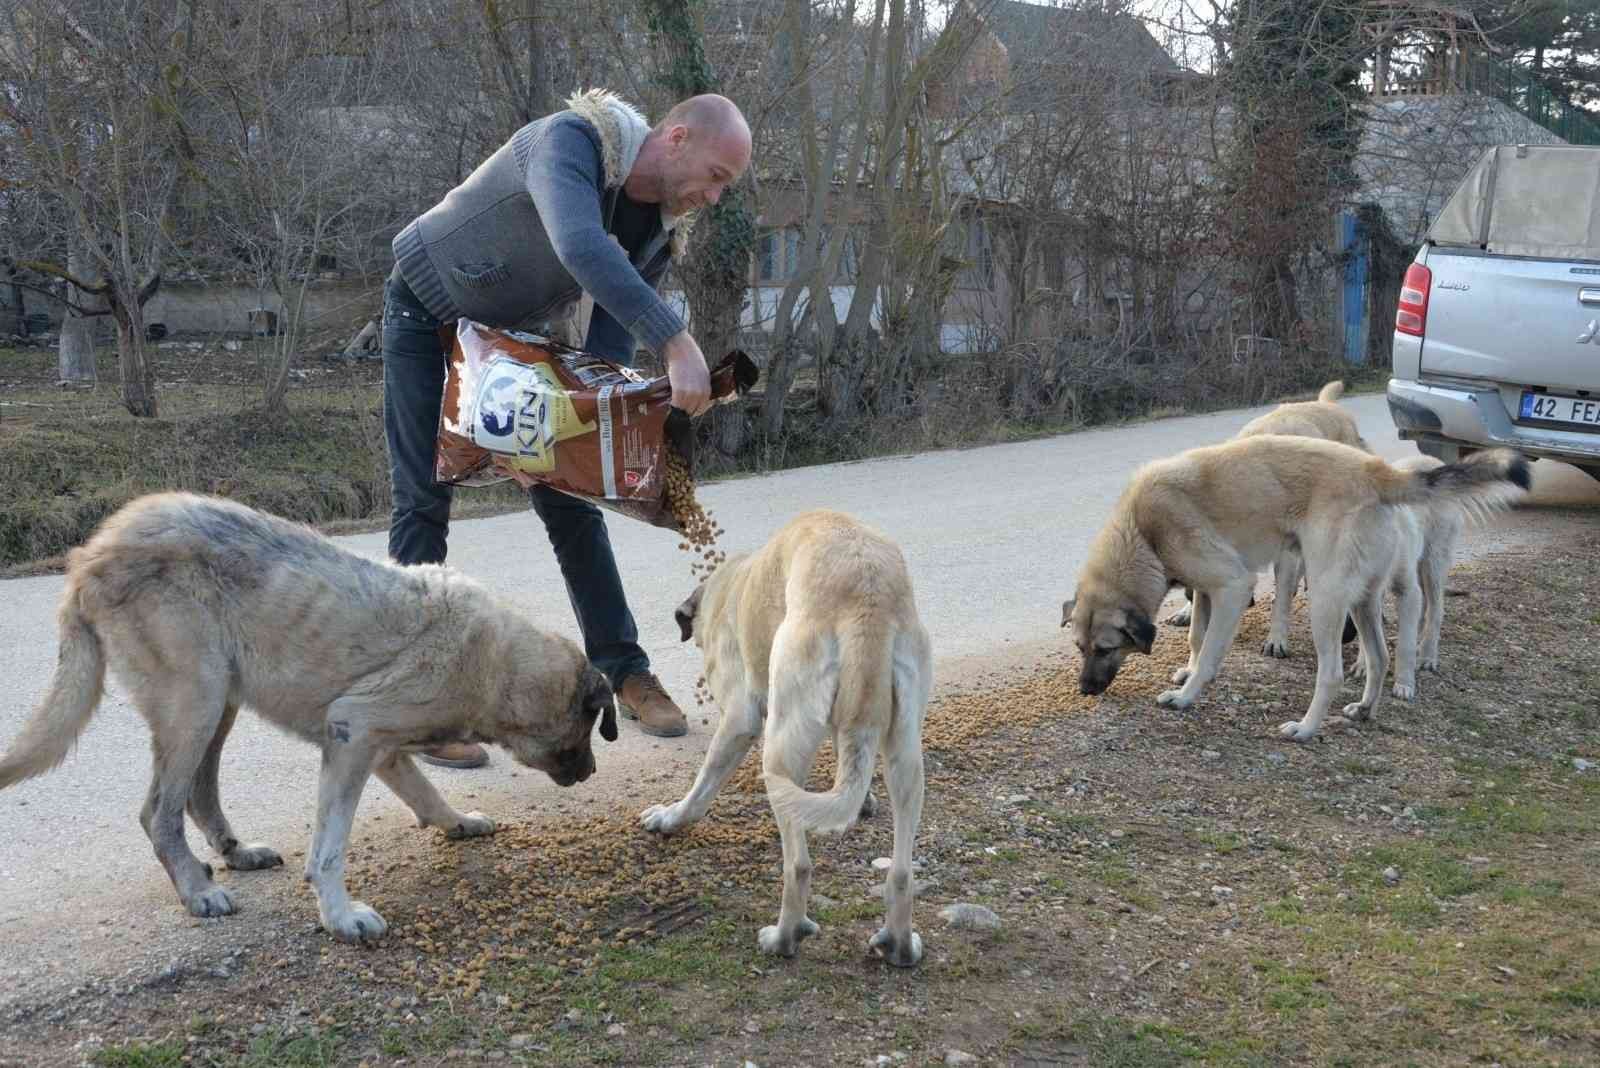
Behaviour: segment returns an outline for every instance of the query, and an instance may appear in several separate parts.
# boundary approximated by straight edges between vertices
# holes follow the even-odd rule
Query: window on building
[[[954,219],[946,229],[944,237],[944,251],[946,255],[959,260],[963,264],[957,276],[956,284],[959,289],[993,289],[995,260],[990,232],[986,222],[981,216],[973,215]]]

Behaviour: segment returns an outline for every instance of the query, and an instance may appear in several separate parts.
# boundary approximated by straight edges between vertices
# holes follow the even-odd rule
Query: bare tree
[[[211,117],[200,165],[205,176],[205,198],[193,208],[193,222],[202,235],[188,246],[195,266],[209,277],[242,277],[258,290],[273,317],[262,402],[268,411],[282,408],[291,372],[306,333],[308,293],[321,274],[334,272],[343,254],[359,255],[375,229],[374,210],[389,212],[399,151],[409,140],[395,131],[392,110],[372,103],[382,82],[377,53],[366,34],[354,34],[352,47],[342,47],[344,29],[317,9],[295,10],[262,4],[209,27],[216,46],[204,68],[204,113]]]
[[[31,62],[15,68],[5,80],[12,87],[4,105],[11,122],[23,132],[22,147],[38,185],[39,211],[62,227],[74,229],[99,280],[75,277],[66,264],[71,252],[57,243],[7,251],[15,268],[34,277],[68,282],[79,291],[101,298],[116,324],[124,405],[137,417],[157,415],[154,366],[146,343],[143,307],[159,287],[177,210],[193,172],[191,65],[200,52],[194,0],[161,0],[151,3],[82,2],[66,4],[16,0],[0,13],[6,20],[0,31]],[[40,282],[32,287],[59,300],[71,301]]]
[[[755,228],[743,186],[728,187],[717,204],[681,224],[691,227],[686,258],[674,264],[674,272],[683,287],[697,341],[713,360],[734,348],[745,297]],[[644,0],[644,7],[660,58],[660,79],[672,100],[725,90],[722,82],[707,60],[703,32],[696,17],[700,5],[693,0]],[[742,411],[719,406],[713,413],[716,443],[722,453],[735,456],[743,447],[746,423]]]

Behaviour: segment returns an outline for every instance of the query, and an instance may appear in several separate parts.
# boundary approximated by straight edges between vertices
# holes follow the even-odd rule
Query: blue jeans
[[[423,307],[396,269],[386,282],[382,334],[384,373],[384,423],[389,454],[393,505],[389,538],[389,557],[402,564],[443,562],[445,557],[453,487],[434,482],[435,446],[446,373],[447,350],[438,333],[441,323]],[[540,485],[529,491],[532,506],[544,524],[564,578],[589,658],[616,689],[631,674],[650,670],[648,657],[639,645],[636,624],[628,605],[601,510],[588,502]]]

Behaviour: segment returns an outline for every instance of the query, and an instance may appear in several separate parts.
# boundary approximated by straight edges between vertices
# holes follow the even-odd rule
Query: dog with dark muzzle
[[[200,918],[232,914],[236,904],[189,848],[184,831],[185,810],[230,869],[258,869],[282,864],[281,855],[265,845],[240,843],[223,813],[218,792],[219,756],[240,707],[249,706],[271,723],[322,748],[317,817],[304,875],[316,890],[322,925],[341,941],[370,941],[385,935],[386,923],[373,908],[348,896],[344,880],[346,845],[364,783],[374,773],[413,811],[420,826],[440,827],[451,838],[491,834],[496,825],[482,814],[454,810],[419,771],[410,754],[449,741],[493,742],[564,787],[583,781],[596,770],[590,740],[597,721],[606,740],[617,738],[612,689],[573,641],[537,626],[459,572],[435,565],[405,567],[366,560],[308,528],[221,499],[174,493],[140,497],[106,520],[84,546],[71,551],[61,607],[58,663],[51,689],[0,762],[0,789],[62,764],[99,704],[109,666],[151,726],[155,774],[140,819],[185,908]]]
[[[1150,653],[1157,633],[1151,617],[1170,588],[1184,584],[1195,591],[1189,660],[1156,701],[1167,708],[1188,709],[1214,678],[1238,628],[1258,572],[1292,542],[1303,560],[1311,602],[1311,627],[1318,663],[1316,688],[1304,717],[1280,725],[1281,736],[1302,742],[1316,734],[1343,679],[1340,634],[1346,616],[1353,618],[1368,672],[1362,698],[1343,709],[1347,719],[1367,719],[1375,709],[1388,663],[1380,610],[1383,589],[1409,550],[1395,513],[1405,507],[1454,510],[1469,517],[1506,505],[1530,485],[1528,462],[1509,450],[1487,450],[1464,461],[1423,470],[1405,470],[1350,445],[1313,438],[1267,434],[1194,449],[1146,465],[1137,472],[1092,544],[1073,598],[1064,602],[1061,625],[1070,627],[1083,660],[1079,686],[1086,695],[1104,692],[1130,652]]]

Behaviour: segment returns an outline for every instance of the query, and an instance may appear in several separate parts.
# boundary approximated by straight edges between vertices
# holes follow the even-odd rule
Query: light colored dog
[[[1345,391],[1344,382],[1336,380],[1323,385],[1315,401],[1283,403],[1273,410],[1252,420],[1235,434],[1236,439],[1268,434],[1295,436],[1335,441],[1370,452],[1370,448],[1361,435],[1355,419],[1337,403]],[[1289,657],[1288,627],[1292,600],[1302,581],[1304,569],[1297,549],[1291,544],[1285,544],[1272,562],[1275,593],[1267,638],[1261,650],[1265,655],[1280,658]],[[1193,590],[1185,590],[1190,602],[1167,618],[1167,623],[1178,626],[1189,626],[1191,619]],[[1347,620],[1342,641],[1349,642],[1356,637],[1353,621]]]
[[[186,494],[158,494],[135,500],[107,520],[83,547],[71,551],[60,612],[60,653],[52,688],[0,763],[0,789],[60,765],[100,702],[109,665],[151,727],[155,771],[140,820],[188,912],[201,918],[233,913],[236,905],[184,840],[184,809],[230,868],[248,870],[281,865],[281,856],[263,844],[241,845],[219,805],[218,770],[221,750],[241,705],[322,749],[316,825],[304,875],[316,890],[322,926],[343,941],[369,941],[383,936],[387,924],[373,908],[349,898],[344,882],[346,844],[361,791],[373,772],[411,808],[421,826],[440,827],[452,838],[492,834],[495,825],[480,813],[458,813],[421,774],[408,753],[456,739],[497,743],[564,786],[587,779],[595,767],[589,736],[598,718],[604,738],[617,736],[611,687],[571,640],[540,629],[466,577],[437,566],[402,567],[365,560],[309,529],[228,501]]]
[[[922,938],[912,930],[912,850],[925,790],[920,732],[932,678],[930,642],[918,619],[908,572],[898,547],[881,535],[844,514],[819,509],[796,517],[756,553],[731,557],[704,581],[675,613],[685,641],[692,638],[704,656],[706,678],[723,716],[691,790],[675,804],[652,806],[639,816],[644,828],[668,835],[697,821],[766,726],[762,761],[767,791],[783,842],[784,884],[779,922],[758,932],[761,950],[788,956],[819,927],[806,916],[812,869],[806,832],[844,830],[854,822],[866,799],[880,745],[894,821],[894,851],[886,886],[887,920],[868,945],[898,967],[914,966],[922,956]],[[831,737],[837,762],[833,791],[817,794],[803,790],[820,743]]]
[[[1181,709],[1191,706],[1216,673],[1238,627],[1255,575],[1289,540],[1299,545],[1308,577],[1318,669],[1315,694],[1303,719],[1282,724],[1281,735],[1301,742],[1315,735],[1343,678],[1339,633],[1347,613],[1354,617],[1368,674],[1361,701],[1345,706],[1345,716],[1364,720],[1375,710],[1388,659],[1381,628],[1381,592],[1395,572],[1402,546],[1394,515],[1395,508],[1452,500],[1471,510],[1496,506],[1530,484],[1528,463],[1508,450],[1492,450],[1427,471],[1404,471],[1340,442],[1263,434],[1196,449],[1146,465],[1135,476],[1092,545],[1074,597],[1063,604],[1062,626],[1070,625],[1084,660],[1079,686],[1086,695],[1104,692],[1129,651],[1150,652],[1157,630],[1150,619],[1170,586],[1184,584],[1196,590],[1188,665],[1174,674],[1176,688],[1159,694],[1158,704]]]
[[[1272,434],[1316,438],[1338,442],[1367,451],[1371,450],[1360,434],[1358,425],[1352,416],[1337,403],[1344,395],[1345,387],[1342,381],[1335,380],[1323,385],[1315,401],[1285,403],[1247,423],[1234,437],[1241,438],[1265,434]]]
[[[1436,501],[1429,504],[1401,507],[1394,512],[1400,548],[1389,586],[1397,598],[1393,694],[1398,698],[1410,701],[1415,695],[1420,640],[1420,665],[1425,671],[1438,672],[1445,583],[1466,518],[1461,507],[1448,501]],[[1395,468],[1408,471],[1431,471],[1443,466],[1442,460],[1420,455],[1395,462]],[[1357,659],[1351,673],[1360,678],[1365,672],[1365,659]]]

